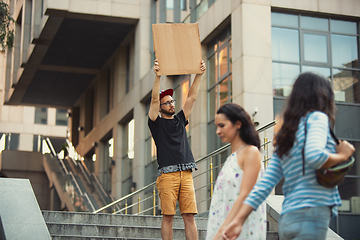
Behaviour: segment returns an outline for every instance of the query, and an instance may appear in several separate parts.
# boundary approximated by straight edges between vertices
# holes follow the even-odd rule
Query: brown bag
[[[343,182],[347,173],[353,165],[355,160],[354,157],[351,156],[348,160],[338,164],[329,168],[321,168],[316,170],[316,177],[319,184],[323,186],[328,188],[332,188],[338,185]],[[306,120],[305,124],[305,128],[304,145],[302,150],[303,168],[303,176],[305,173],[305,159],[304,155],[306,140],[307,126],[306,128],[307,122]],[[339,141],[333,132],[331,128],[329,128],[330,130],[331,135],[337,144],[339,144]]]

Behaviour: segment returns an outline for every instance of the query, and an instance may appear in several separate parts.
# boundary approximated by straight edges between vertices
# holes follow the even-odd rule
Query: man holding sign
[[[190,88],[183,108],[179,113],[175,114],[175,101],[172,97],[173,93],[173,89],[168,89],[164,91],[160,91],[160,64],[155,60],[154,70],[156,74],[152,91],[152,97],[150,105],[148,124],[157,148],[157,153],[158,171],[159,175],[156,184],[158,189],[161,202],[161,208],[163,216],[161,228],[161,235],[163,240],[173,240],[173,231],[172,226],[175,213],[176,203],[178,201],[183,220],[184,220],[186,240],[191,240],[198,239],[197,229],[194,217],[197,212],[194,187],[192,175],[192,169],[197,169],[188,141],[185,127],[188,123],[188,120],[198,93],[202,75],[206,68],[204,61],[199,62],[199,68],[202,72],[196,75]]]

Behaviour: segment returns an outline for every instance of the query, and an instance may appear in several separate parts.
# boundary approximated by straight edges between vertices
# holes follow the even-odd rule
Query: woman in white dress
[[[259,151],[260,145],[260,139],[248,113],[239,105],[233,103],[229,103],[220,107],[215,117],[215,123],[217,127],[216,132],[223,142],[229,142],[231,145],[231,150],[232,154],[228,157],[221,170],[216,181],[209,211],[209,216],[206,240],[216,239],[223,239],[222,234],[224,227],[230,223],[242,205],[244,200],[255,184],[260,177],[262,171],[261,156]],[[266,207],[264,204],[251,214],[244,225],[243,230],[237,239],[247,239],[266,240]]]

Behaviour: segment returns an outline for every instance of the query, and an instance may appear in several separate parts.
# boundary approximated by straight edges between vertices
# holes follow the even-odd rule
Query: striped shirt
[[[333,207],[332,210],[333,216],[337,216],[337,206],[341,206],[341,200],[337,187],[331,188],[326,188],[318,184],[316,178],[315,170],[320,168],[329,159],[329,153],[336,153],[335,143],[330,134],[328,117],[324,112],[315,111],[300,119],[295,141],[291,150],[282,159],[274,153],[262,178],[254,187],[244,202],[246,204],[256,209],[267,197],[280,180],[284,177],[283,192],[284,196],[284,200],[282,208],[282,215],[291,211],[306,207],[329,206]],[[304,124],[307,123],[307,130],[305,152],[305,175],[303,175],[302,154],[305,133]]]

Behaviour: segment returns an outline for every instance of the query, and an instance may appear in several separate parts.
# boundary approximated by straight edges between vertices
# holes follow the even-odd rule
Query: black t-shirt
[[[175,171],[185,170],[195,166],[196,167],[195,163],[194,158],[190,149],[188,141],[185,126],[189,123],[185,119],[183,109],[178,114],[174,115],[174,119],[167,119],[159,117],[153,122],[149,117],[148,121],[148,125],[155,142],[157,149],[157,155],[158,169],[170,166],[179,166],[180,170],[174,170]],[[169,170],[170,173],[172,170]]]

